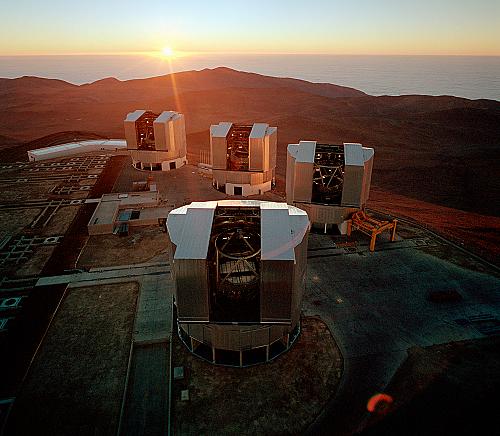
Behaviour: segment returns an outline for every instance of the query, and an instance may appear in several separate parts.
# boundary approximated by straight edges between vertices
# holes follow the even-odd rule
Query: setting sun
[[[174,53],[171,47],[164,47],[162,50],[162,52],[163,56],[168,57],[172,57]]]

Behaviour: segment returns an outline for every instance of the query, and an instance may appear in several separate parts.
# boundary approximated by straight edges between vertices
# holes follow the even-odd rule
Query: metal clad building
[[[168,217],[170,238],[175,247],[174,261],[175,265],[175,278],[178,288],[182,290],[176,297],[177,304],[186,309],[179,316],[179,321],[208,321],[209,315],[208,294],[207,257],[210,235],[206,230],[211,228],[216,202],[196,202],[187,207],[182,207],[171,211]]]
[[[128,114],[124,122],[124,126],[127,148],[132,158],[134,167],[141,170],[158,171],[166,171],[183,166],[186,162],[186,138],[184,116],[179,113],[171,111],[165,111],[159,114],[144,110],[137,110]]]
[[[228,122],[222,122],[216,125],[212,125],[210,129],[210,149],[212,169],[213,184],[216,189],[229,195],[238,195],[247,196],[262,193],[271,190],[275,182],[275,175],[277,144],[277,128],[264,123],[256,123],[252,125],[235,124]]]
[[[242,366],[271,359],[288,348],[297,336],[299,331],[300,306],[305,282],[305,275],[309,221],[306,213],[298,208],[282,203],[246,200],[221,200],[223,201],[196,202],[171,211],[167,220],[167,227],[172,245],[172,268],[175,284],[175,297],[179,326],[179,334],[190,350],[212,362]]]
[[[88,140],[78,141],[51,146],[38,149],[29,150],[27,153],[30,162],[46,160],[71,156],[89,152],[104,151],[120,151],[126,149],[127,145],[124,140],[116,139],[111,139],[109,140]]]
[[[324,225],[326,230],[327,225],[339,225],[340,230],[344,233],[345,228],[343,224],[352,213],[364,207],[368,199],[369,193],[374,154],[374,150],[357,143],[345,143],[341,145],[325,144],[320,144],[315,141],[300,141],[299,144],[289,144],[287,150],[286,194],[288,204],[293,204],[307,212],[312,223]]]

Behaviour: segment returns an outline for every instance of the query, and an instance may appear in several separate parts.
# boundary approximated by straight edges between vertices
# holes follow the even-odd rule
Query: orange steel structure
[[[391,231],[391,236],[390,241],[393,242],[396,236],[397,219],[393,219],[392,221],[379,221],[368,215],[362,209],[352,215],[348,221],[347,232],[347,236],[350,236],[353,228],[358,230],[366,234],[371,237],[370,244],[370,251],[373,252],[375,248],[376,236],[385,231]]]

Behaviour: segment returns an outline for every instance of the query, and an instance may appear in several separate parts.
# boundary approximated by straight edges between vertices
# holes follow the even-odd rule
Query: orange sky
[[[289,1],[277,0],[269,1],[255,0],[250,4],[237,1],[214,0],[210,1],[169,2],[153,0],[141,5],[134,1],[105,1],[89,0],[82,2],[17,0],[2,7],[3,20],[0,29],[0,55],[29,54],[117,53],[161,51],[166,45],[178,52],[298,53],[353,54],[407,54],[500,55],[500,2],[491,0],[422,0],[418,1],[360,0],[353,2],[331,0]]]

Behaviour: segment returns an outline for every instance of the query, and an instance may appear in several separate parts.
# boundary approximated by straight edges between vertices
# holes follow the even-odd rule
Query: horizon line
[[[174,60],[192,56],[215,55],[222,55],[233,56],[250,55],[271,56],[276,55],[280,56],[287,55],[291,56],[295,55],[306,56],[371,56],[375,57],[380,56],[393,56],[408,57],[412,56],[431,57],[500,57],[500,53],[495,54],[487,53],[477,53],[473,54],[469,53],[400,53],[396,52],[392,53],[343,53],[321,52],[280,52],[258,51],[183,51],[174,50],[174,53],[169,60]],[[51,56],[55,57],[64,56],[145,56],[162,58],[167,60],[160,50],[156,51],[127,51],[119,52],[115,51],[107,52],[26,52],[0,53],[0,57],[26,57]]]

